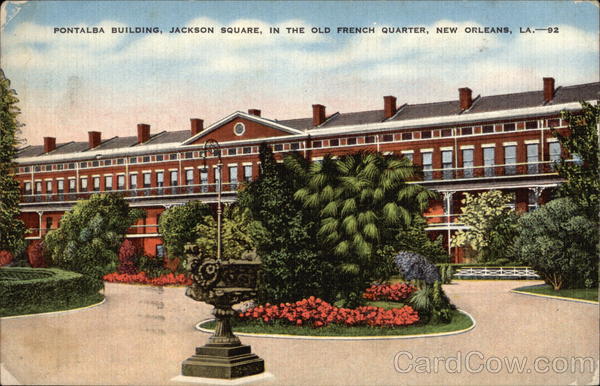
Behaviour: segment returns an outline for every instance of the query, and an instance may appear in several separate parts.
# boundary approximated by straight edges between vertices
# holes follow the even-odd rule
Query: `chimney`
[[[91,149],[96,147],[100,145],[101,141],[101,132],[95,131],[89,131],[88,134],[88,148]]]
[[[44,153],[47,153],[53,151],[56,147],[56,138],[54,137],[44,137]]]
[[[318,104],[314,104],[313,106],[312,104],[313,112],[313,120],[312,122],[313,126],[317,126],[323,123],[326,119],[325,106]]]
[[[257,109],[249,109],[248,112],[248,114],[260,117],[261,115],[261,110]]]
[[[191,125],[191,136],[194,136],[201,132],[204,128],[203,127],[203,121],[202,119],[192,118],[190,119]]]
[[[543,78],[544,90],[543,88],[544,96],[544,102],[547,103],[551,102],[553,99],[555,91],[555,82],[554,78],[550,77],[545,77]]]
[[[464,88],[460,88],[459,91],[460,109],[464,111],[470,108],[472,104],[472,90],[466,87]]]
[[[137,131],[138,143],[143,143],[149,140],[150,138],[150,125],[141,123],[137,125]]]
[[[384,115],[385,119],[389,119],[390,118],[395,114],[397,110],[396,103],[396,97],[392,96],[384,96]]]

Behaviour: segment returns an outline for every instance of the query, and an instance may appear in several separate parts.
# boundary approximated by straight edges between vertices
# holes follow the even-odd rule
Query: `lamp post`
[[[209,151],[218,156],[217,169],[219,176],[217,183],[217,257],[206,256],[206,251],[201,251],[197,245],[189,244],[185,245],[185,252],[191,267],[192,285],[187,288],[186,295],[194,300],[205,302],[214,306],[213,314],[216,320],[215,332],[208,340],[208,344],[196,348],[196,353],[182,363],[182,376],[231,379],[264,373],[264,360],[252,353],[250,345],[243,345],[232,330],[230,320],[235,314],[232,305],[255,298],[257,294],[257,285],[260,262],[254,253],[247,253],[231,258],[223,258],[221,233],[222,211],[221,193],[222,167],[221,148],[216,140],[208,139],[204,146],[204,165],[206,169],[206,159]]]

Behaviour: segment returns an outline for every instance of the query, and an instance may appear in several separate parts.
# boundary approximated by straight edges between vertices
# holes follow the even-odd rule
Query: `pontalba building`
[[[261,116],[261,110],[237,111],[206,127],[201,119],[192,118],[188,129],[177,131],[152,132],[150,125],[142,123],[131,129],[132,136],[104,138],[100,132],[90,130],[88,142],[74,142],[64,138],[44,137],[44,145],[23,147],[18,153],[18,177],[22,190],[21,215],[30,230],[28,239],[39,239],[49,230],[57,227],[60,217],[79,199],[84,199],[97,192],[118,192],[123,194],[132,206],[145,209],[146,217],[131,228],[127,237],[136,241],[145,254],[161,256],[164,252],[157,221],[166,208],[193,200],[215,202],[219,178],[224,200],[232,201],[242,183],[257,177],[259,172],[258,148],[263,141],[271,145],[277,157],[296,151],[317,162],[327,154],[340,155],[361,150],[367,150],[398,154],[421,166],[424,172],[417,182],[440,193],[440,200],[432,202],[426,214],[432,236],[442,234],[446,243],[451,233],[460,228],[460,201],[464,193],[496,189],[513,194],[517,211],[531,210],[547,201],[560,180],[554,166],[562,151],[550,129],[569,130],[559,116],[562,110],[574,111],[581,108],[580,102],[599,100],[600,82],[556,87],[554,78],[543,78],[542,90],[481,97],[468,88],[459,88],[456,100],[412,105],[406,98],[383,97],[382,109],[347,113],[332,112],[319,104],[312,105],[312,116],[301,119],[278,120]],[[216,167],[217,157],[210,153],[203,159],[204,142],[209,139],[217,140],[222,148],[222,176]],[[455,261],[461,261],[461,251],[452,251]]]

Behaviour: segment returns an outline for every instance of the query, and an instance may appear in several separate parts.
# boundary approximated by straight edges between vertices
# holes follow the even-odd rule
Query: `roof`
[[[455,100],[431,103],[407,104],[401,106],[393,117],[388,120],[384,120],[384,110],[372,110],[356,112],[336,113],[328,117],[324,123],[314,128],[312,122],[312,117],[282,120],[260,118],[264,124],[272,123],[292,130],[301,131],[317,128],[322,129],[373,124],[377,123],[452,116],[461,114],[465,115],[534,107],[549,105],[557,105],[588,100],[600,99],[600,82],[596,82],[556,88],[553,100],[545,105],[542,91],[533,91],[478,97],[474,98],[471,108],[465,111],[461,111],[459,101]],[[156,145],[183,144],[192,138],[190,130],[164,131],[151,135],[150,139],[142,144],[138,144],[137,136],[115,137],[105,140],[98,146],[92,150],[116,150],[145,145]],[[57,145],[56,149],[48,154],[72,154],[87,151],[88,142],[69,142]],[[44,154],[42,145],[35,145],[20,149],[17,154],[18,158],[38,157]],[[238,112],[228,116],[229,120],[236,117],[243,113]],[[216,127],[223,123],[222,119],[213,125]]]

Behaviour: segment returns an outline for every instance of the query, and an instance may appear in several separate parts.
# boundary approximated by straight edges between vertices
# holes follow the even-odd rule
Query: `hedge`
[[[6,316],[62,310],[84,306],[101,300],[103,296],[97,292],[104,287],[102,282],[78,273],[52,268],[2,267],[0,271],[0,316]]]

